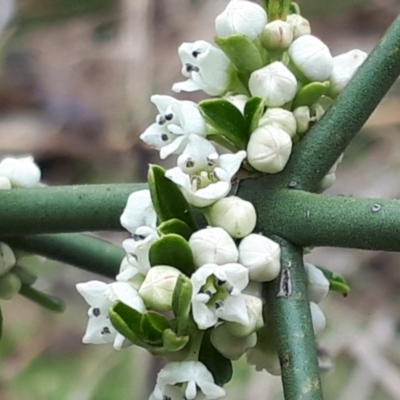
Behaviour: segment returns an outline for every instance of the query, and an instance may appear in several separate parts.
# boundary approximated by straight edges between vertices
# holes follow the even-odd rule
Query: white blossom
[[[34,162],[33,157],[27,156],[29,157],[15,158],[10,157],[3,159],[0,163],[0,176],[6,178],[10,181],[12,186],[16,187],[31,188],[36,186],[40,181],[41,177],[41,173],[39,168]]]
[[[287,22],[278,19],[271,22],[266,25],[261,35],[261,42],[264,47],[268,50],[278,50],[287,49],[293,41],[293,29],[291,25]]]
[[[114,348],[119,349],[122,347],[125,338],[120,334],[116,330],[111,323],[108,314],[109,310],[114,303],[119,301],[136,310],[142,313],[145,311],[145,306],[137,291],[133,287],[129,282],[116,282],[109,284],[99,281],[91,281],[86,283],[80,283],[76,285],[77,290],[83,297],[90,307],[88,311],[89,320],[85,334],[83,338],[83,343],[102,344],[109,343],[113,343]]]
[[[217,16],[215,23],[216,30],[218,37],[227,37],[234,34],[241,34],[246,36],[251,40],[256,39],[261,33],[267,22],[267,15],[264,9],[259,5],[249,1],[239,0],[231,0],[223,12]]]
[[[202,229],[192,234],[189,240],[189,245],[191,248],[196,267],[201,267],[202,265],[210,263],[220,265],[230,263],[236,263],[239,255],[238,250],[231,236],[223,229],[219,227],[207,227],[209,228]]]
[[[300,36],[307,35],[311,34],[311,29],[309,21],[300,15],[298,14],[289,14],[287,17],[286,22],[290,24],[292,26],[293,32],[293,38],[294,40],[300,37]]]
[[[310,112],[310,108],[307,106],[301,106],[296,108],[293,112],[293,114],[296,120],[297,126],[297,132],[298,134],[302,134],[307,132],[310,126],[310,122],[314,122],[312,119]]]
[[[316,337],[318,335],[325,329],[326,325],[326,319],[321,309],[316,303],[312,302],[310,302],[310,308],[313,327],[314,333]]]
[[[258,123],[258,127],[265,125],[269,125],[274,126],[283,130],[289,134],[291,138],[296,134],[297,128],[297,124],[296,119],[293,114],[293,113],[285,109],[276,107],[269,107],[260,119]]]
[[[297,82],[296,78],[290,70],[280,61],[276,61],[252,73],[249,80],[249,89],[252,96],[259,96],[265,100],[265,104],[269,107],[279,107],[290,101],[295,97],[297,89]]]
[[[170,362],[160,371],[157,377],[156,387],[148,400],[164,400],[169,398],[172,400],[198,400],[198,390],[208,399],[212,400],[224,397],[226,393],[225,390],[216,384],[212,375],[205,365],[197,361],[186,361],[182,362]]]
[[[292,62],[301,73],[310,81],[324,81],[330,78],[333,67],[333,59],[329,49],[320,39],[312,35],[303,35],[296,39],[290,46],[288,52]]]
[[[201,136],[205,136],[206,132],[206,124],[196,103],[189,101],[180,101],[170,96],[160,95],[152,95],[151,100],[156,106],[159,112],[156,118],[156,122],[149,126],[146,130],[140,137],[146,143],[160,151],[160,158],[164,159],[172,154],[181,154],[187,145],[189,135],[193,134]]]
[[[247,285],[249,281],[247,268],[237,263],[230,263],[218,266],[217,264],[205,264],[194,272],[191,277],[193,291],[192,298],[192,308],[193,318],[199,328],[203,330],[213,326],[220,320],[237,322],[245,325],[249,324],[249,317],[244,296],[241,292]]]
[[[330,285],[328,280],[320,269],[309,263],[304,263],[304,265],[308,280],[308,296],[310,301],[316,303],[321,302],[323,298],[325,298],[329,291]]]
[[[230,79],[232,66],[229,60],[223,51],[207,42],[201,40],[193,43],[183,43],[178,50],[182,65],[182,74],[189,79],[183,82],[175,83],[172,88],[173,91],[178,93],[182,91],[190,92],[199,90],[203,90],[206,93],[213,96],[218,95],[222,95],[227,91]]]
[[[239,169],[246,155],[246,151],[240,151],[234,154],[225,154],[218,156],[215,152],[208,157],[208,163],[207,170],[199,172],[195,174],[187,174],[179,167],[177,167],[167,170],[165,176],[170,179],[179,186],[187,201],[194,206],[199,208],[208,206],[227,195],[231,188],[231,181],[233,177]]]

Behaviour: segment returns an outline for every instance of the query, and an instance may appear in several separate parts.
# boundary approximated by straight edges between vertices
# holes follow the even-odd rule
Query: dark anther
[[[188,161],[187,159],[186,166],[188,168],[193,168],[195,165],[194,161],[190,159]]]
[[[136,241],[140,241],[145,239],[145,236],[141,235],[134,234],[132,237],[133,240]]]
[[[193,51],[192,54],[193,57],[196,58],[197,58],[198,55],[201,54],[199,51]]]
[[[165,117],[165,118],[167,121],[171,121],[173,118],[174,116],[171,112],[170,114],[166,114]]]
[[[166,122],[166,118],[164,116],[160,116],[158,120],[158,124],[161,125],[162,125]]]
[[[224,304],[222,300],[219,300],[215,302],[215,308],[218,309],[222,307],[223,307]]]
[[[101,330],[101,334],[110,334],[111,332],[109,328],[108,327],[104,327],[102,331]]]
[[[101,314],[101,312],[99,308],[93,308],[93,309],[92,311],[94,316],[97,317]]]
[[[216,283],[217,283],[218,286],[222,286],[227,282],[224,280],[218,279]]]
[[[169,139],[168,135],[166,134],[162,134],[161,137],[162,141],[168,141]]]
[[[210,290],[207,290],[203,293],[207,294],[211,299],[212,295],[212,292]]]

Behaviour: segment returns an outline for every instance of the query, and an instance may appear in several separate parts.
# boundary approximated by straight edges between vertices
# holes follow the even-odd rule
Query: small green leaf
[[[247,130],[249,138],[251,134],[257,127],[258,123],[264,112],[265,106],[265,102],[262,98],[256,97],[251,97],[246,103],[244,110],[244,116],[247,126]]]
[[[172,310],[176,318],[177,323],[176,330],[179,335],[182,335],[188,325],[191,306],[192,290],[192,285],[190,281],[186,276],[180,275],[177,281],[173,294],[172,306]]]
[[[297,94],[293,102],[292,108],[294,109],[301,106],[310,106],[316,103],[320,98],[320,97],[326,93],[330,86],[330,81],[324,82],[313,82],[308,84],[301,88]]]
[[[163,265],[175,267],[188,276],[191,276],[195,269],[193,257],[191,249],[187,241],[182,236],[175,234],[168,234],[158,239],[151,247],[149,253],[150,266],[158,266]]]
[[[175,332],[174,332],[170,329],[165,329],[163,332],[162,336],[163,346],[166,351],[170,352],[174,352],[178,351],[182,349],[186,346],[189,341],[189,336],[177,336]]]
[[[219,37],[215,37],[215,42],[225,53],[231,61],[234,66],[239,70],[243,70],[248,72],[252,72],[263,67],[263,59],[258,48],[247,36],[239,34],[235,34],[225,38]]]
[[[223,99],[211,99],[200,102],[199,106],[207,123],[213,127],[216,131],[216,134],[220,135],[230,142],[233,143],[236,148],[241,149],[246,149],[248,139],[247,136],[247,126],[244,118],[240,111],[231,103],[227,100]]]
[[[210,330],[208,330],[204,336],[201,347],[199,357],[199,361],[203,363],[212,374],[217,385],[222,386],[231,380],[233,372],[232,367],[232,362],[227,358],[221,355],[215,348],[212,344],[210,338]]]
[[[31,271],[24,267],[17,264],[17,265],[14,266],[12,271],[18,276],[21,281],[22,284],[31,286],[36,282],[37,278],[38,277],[31,272]]]
[[[160,222],[164,222],[173,219],[178,219],[186,223],[193,231],[197,231],[197,226],[190,210],[189,205],[178,186],[169,179],[165,177],[165,170],[161,167],[157,165],[151,165],[149,169],[148,178],[149,187],[151,195],[152,202]]]
[[[328,280],[330,284],[330,290],[345,295],[349,294],[350,288],[345,279],[340,275],[335,273],[328,269],[321,267],[317,267],[322,271],[324,275]]]
[[[162,236],[167,235],[173,233],[181,236],[188,241],[193,232],[186,223],[178,219],[174,218],[167,221],[163,222],[158,226],[157,230],[161,237]]]
[[[109,311],[110,320],[113,325],[119,333],[120,333],[133,343],[139,345],[143,347],[143,340],[144,336],[141,327],[141,321],[143,317],[143,314],[121,302],[117,302]]]
[[[225,137],[220,134],[213,134],[215,133],[207,135],[207,139],[211,141],[213,141],[218,144],[234,153],[236,153],[239,149]]]
[[[170,324],[167,318],[160,314],[152,311],[147,311],[143,316],[141,320],[141,325],[140,327],[144,337],[144,341],[152,345],[162,345],[163,341],[162,342],[163,331],[170,328]]]
[[[63,312],[65,309],[65,304],[63,300],[57,297],[49,295],[37,290],[29,285],[22,284],[19,293],[26,298],[47,309],[56,312]]]

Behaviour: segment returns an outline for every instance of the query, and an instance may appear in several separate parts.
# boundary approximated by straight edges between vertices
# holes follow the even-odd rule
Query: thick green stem
[[[357,133],[361,128],[400,74],[400,15],[394,22],[365,62],[359,69],[357,73],[338,98],[322,118],[294,150],[289,162],[284,171],[272,178],[278,187],[291,187],[303,190],[315,191],[321,181],[331,167],[343,152]]]
[[[315,340],[307,292],[307,281],[302,259],[303,255],[301,249],[295,247],[281,238],[273,237],[281,246],[281,263],[282,267],[280,275],[277,279],[264,285],[264,294],[268,310],[268,316],[272,318],[282,373],[282,381],[284,390],[285,400],[322,400],[322,394]]]
[[[30,189],[0,190],[0,235],[20,235],[44,233],[58,233],[109,230],[121,230],[119,219],[130,193],[146,188],[146,184],[123,184],[113,185],[88,185],[61,187],[50,187]]]
[[[122,260],[125,254],[121,248],[110,243],[91,236],[79,234],[57,234],[53,235],[35,235],[16,237],[9,237],[2,239],[14,248],[41,255],[54,260],[73,265],[82,269],[112,278],[117,274]]]

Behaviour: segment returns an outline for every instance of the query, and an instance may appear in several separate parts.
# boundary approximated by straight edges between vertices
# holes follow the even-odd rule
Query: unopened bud
[[[313,327],[315,336],[319,335],[325,328],[326,326],[326,319],[324,314],[319,306],[313,302],[310,302],[310,308],[312,320]]]
[[[328,280],[320,269],[309,263],[305,263],[304,266],[307,274],[308,282],[308,294],[310,302],[318,303],[324,298],[325,298],[329,291],[330,285]]]
[[[297,126],[297,132],[300,136],[301,135],[305,133],[309,130],[310,126],[310,123],[311,119],[310,110],[308,106],[301,106],[296,108],[293,112],[293,114],[296,120]]]
[[[274,20],[266,25],[260,37],[263,47],[268,50],[283,50],[289,47],[293,40],[293,29],[290,24],[284,21],[280,20]]]
[[[286,22],[291,25],[291,26],[293,30],[293,41],[301,36],[311,34],[311,30],[309,21],[300,15],[298,14],[291,14],[287,16]]]
[[[260,119],[258,125],[260,127],[264,125],[269,125],[277,127],[285,131],[292,137],[296,134],[297,126],[296,120],[292,112],[289,111],[282,108],[268,108],[264,114]]]
[[[29,157],[17,158],[7,158],[3,159],[0,163],[0,176],[8,178],[13,186],[20,187],[30,188],[36,186],[40,182],[41,174],[40,170],[34,162],[33,157]]]

